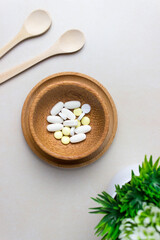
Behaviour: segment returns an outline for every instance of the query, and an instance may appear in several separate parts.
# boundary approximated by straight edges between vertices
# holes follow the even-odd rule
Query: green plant
[[[132,171],[132,176],[131,185],[132,183],[134,187],[135,186],[138,191],[142,191],[145,197],[145,201],[149,202],[153,202],[155,204],[160,207],[160,167],[158,167],[159,162],[160,158],[158,158],[156,162],[153,165],[152,156],[150,158],[148,162],[146,155],[143,163],[141,168],[140,166],[139,169],[140,175],[136,177]]]
[[[92,211],[90,213],[104,214],[105,215],[95,228],[96,228],[96,233],[98,236],[102,236],[102,240],[117,240],[120,233],[120,226],[123,220],[127,218],[134,218],[139,210],[142,210],[144,202],[149,203],[154,203],[158,207],[160,207],[160,166],[158,166],[160,157],[153,165],[152,156],[151,156],[148,161],[146,156],[141,166],[143,167],[139,166],[139,176],[136,176],[132,170],[131,182],[127,183],[121,187],[119,185],[115,186],[116,188],[116,198],[114,199],[108,194],[106,192],[102,192],[102,194],[98,194],[98,198],[91,198],[101,206],[95,208],[91,208]]]
[[[141,211],[140,209],[135,217],[136,218],[130,219],[132,218],[127,218],[123,220],[120,226],[120,230],[121,232],[119,236],[119,239],[126,240],[136,240],[134,239],[140,240],[144,239],[151,240],[159,240],[160,238],[160,208],[157,207],[153,204],[151,204],[143,203],[143,206]]]
[[[103,236],[102,240],[106,239],[110,239],[115,240],[119,234],[120,232],[119,228],[122,220],[124,217],[120,210],[120,208],[117,203],[117,201],[110,196],[110,195],[105,192],[102,192],[102,194],[98,194],[98,197],[96,198],[92,198],[92,199],[102,206],[100,207],[95,208],[91,208],[91,209],[95,210],[90,213],[105,214],[105,215],[101,220],[97,226],[95,227],[96,231],[95,235],[96,234],[99,236]]]

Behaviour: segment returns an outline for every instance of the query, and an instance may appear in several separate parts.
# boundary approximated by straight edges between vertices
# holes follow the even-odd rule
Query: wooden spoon
[[[18,34],[7,44],[2,48],[0,50],[0,58],[3,56],[11,49],[19,43],[24,40],[29,38],[38,36],[44,33],[50,28],[51,24],[51,19],[49,15],[46,11],[42,10],[35,10],[29,15],[22,26],[22,27]]]
[[[0,84],[6,81],[16,75],[24,71],[34,65],[44,60],[45,59],[55,55],[62,54],[67,54],[72,53],[78,51],[84,46],[85,42],[84,34],[80,31],[75,29],[73,29],[65,32],[49,49],[36,57],[17,66],[8,71],[1,74],[0,75]]]

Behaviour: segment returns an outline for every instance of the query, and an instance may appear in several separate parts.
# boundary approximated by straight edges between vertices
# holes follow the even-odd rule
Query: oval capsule
[[[68,118],[61,112],[60,111],[59,116],[64,120],[66,120]]]
[[[62,109],[62,114],[64,114],[68,119],[73,120],[76,118],[74,114],[72,114],[74,113],[69,110],[65,108]]]
[[[64,107],[68,109],[72,109],[79,108],[81,105],[82,104],[78,101],[67,101],[69,102],[65,102],[64,106],[66,106]]]
[[[86,139],[86,135],[84,133],[80,133],[75,135],[71,137],[70,138],[70,142],[73,143],[77,143],[82,141]]]
[[[57,116],[48,116],[47,119],[48,122],[51,123],[62,123],[63,121],[61,117]]]
[[[47,130],[50,132],[54,132],[57,131],[62,130],[63,126],[62,124],[58,123],[53,123],[55,124],[50,124],[47,126]]]
[[[78,120],[67,120],[63,122],[64,127],[65,126],[74,127],[78,125]]]
[[[74,135],[75,131],[75,127],[71,127],[70,134],[72,137]]]
[[[85,113],[83,111],[80,116],[79,115],[78,120],[81,120],[85,115]]]
[[[50,112],[52,116],[53,115],[57,115],[62,109],[64,105],[63,102],[59,102],[53,106]]]
[[[91,126],[89,125],[85,125],[83,126],[77,127],[75,130],[75,132],[76,134],[81,133],[86,133],[90,131],[91,131]]]

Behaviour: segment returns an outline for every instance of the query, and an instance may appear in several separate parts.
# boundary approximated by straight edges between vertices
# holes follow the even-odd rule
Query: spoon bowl
[[[27,18],[24,23],[23,27],[29,35],[33,37],[36,36],[40,35],[47,31],[51,25],[51,18],[48,12],[47,12],[43,10],[39,9],[32,12]]]
[[[85,43],[85,39],[83,34],[81,31],[74,29],[73,30],[69,30],[64,33],[49,49],[36,57],[30,60],[15,67],[8,71],[1,74],[0,75],[0,84],[4,82],[29,68],[38,63],[52,56],[53,56],[61,54],[67,54],[72,53],[78,51],[83,47]]]
[[[29,38],[34,37],[41,35],[47,31],[50,27],[52,22],[48,12],[39,9],[32,12],[27,18],[22,26],[22,27],[18,34],[8,43],[3,47],[0,50],[0,58],[3,56],[14,47],[19,43]]]
[[[73,30],[70,30],[66,32],[60,37],[59,42],[60,47],[63,51],[67,53],[74,52],[78,51],[79,50],[83,47],[85,43],[85,39],[84,34],[80,31],[75,29],[71,29]]]

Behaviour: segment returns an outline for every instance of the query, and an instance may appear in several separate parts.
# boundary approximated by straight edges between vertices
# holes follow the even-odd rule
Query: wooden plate
[[[48,77],[37,84],[31,91],[27,97],[23,106],[21,119],[23,134],[29,146],[38,157],[55,166],[69,168],[85,166],[97,160],[110,146],[114,138],[117,127],[117,113],[114,102],[106,89],[97,81],[90,77],[83,74],[71,72],[63,72]],[[90,124],[92,128],[91,132],[87,134],[86,140],[77,144],[73,144],[63,145],[60,140],[56,140],[53,136],[53,133],[49,133],[46,129],[47,124],[46,118],[49,114],[52,107],[59,101],[65,102],[70,100],[79,100],[82,104],[87,103],[91,105],[91,111],[88,115],[91,120]]]

